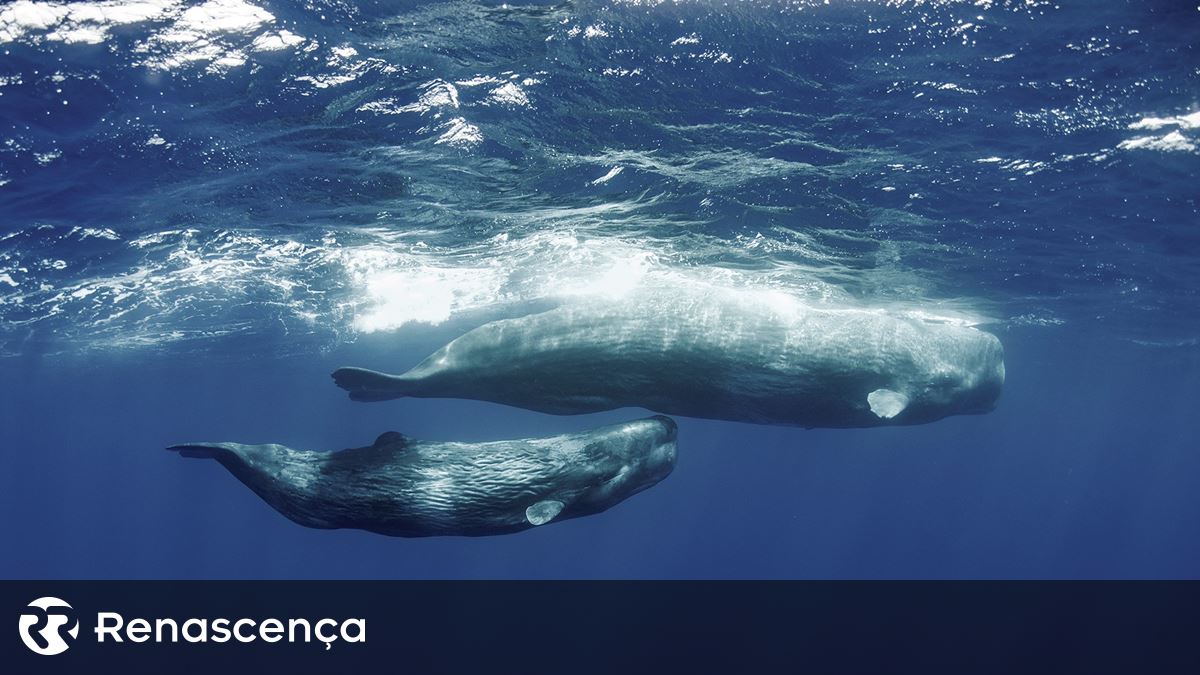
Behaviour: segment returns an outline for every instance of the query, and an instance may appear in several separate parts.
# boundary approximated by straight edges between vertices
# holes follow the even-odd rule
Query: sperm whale
[[[973,327],[870,308],[813,306],[779,292],[642,290],[616,301],[570,303],[541,313],[487,323],[455,339],[403,374],[393,375],[362,368],[340,368],[332,376],[357,401],[376,401],[407,397],[456,397],[489,401],[555,414],[576,414],[637,405],[664,414],[805,427],[863,427],[928,423],[950,415],[986,413],[994,408],[1005,378],[1003,349],[997,337]]]
[[[396,432],[383,433],[372,445],[333,452],[299,450],[275,444],[253,445],[226,442],[181,444],[168,447],[186,457],[215,459],[277,511],[298,524],[314,528],[355,528],[392,536],[415,537],[442,535],[482,536],[516,532],[544,524],[599,513],[664,479],[675,468],[677,427],[669,417],[657,416],[577,433],[544,438],[471,443],[420,441]]]

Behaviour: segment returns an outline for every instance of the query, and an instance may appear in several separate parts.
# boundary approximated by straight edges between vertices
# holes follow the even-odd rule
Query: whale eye
[[[950,373],[941,373],[935,375],[931,378],[927,388],[934,391],[945,391],[955,388],[961,379]]]

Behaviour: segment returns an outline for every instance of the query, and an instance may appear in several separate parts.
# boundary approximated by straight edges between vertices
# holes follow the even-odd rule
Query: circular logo
[[[19,617],[19,630],[22,641],[32,651],[41,655],[56,655],[66,651],[70,645],[63,637],[64,632],[73,640],[78,637],[79,625],[71,606],[62,600],[54,597],[41,597],[29,603],[27,611]]]

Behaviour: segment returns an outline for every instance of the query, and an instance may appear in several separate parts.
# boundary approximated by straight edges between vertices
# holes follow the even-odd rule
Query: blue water
[[[0,3],[0,520],[0,577],[93,578],[928,578],[1200,577],[1200,438],[1194,421],[1200,373],[1200,8],[1188,2],[580,2],[555,5],[251,0]],[[327,375],[344,364],[398,372],[480,323],[597,295],[616,297],[646,283],[726,286],[793,295],[813,304],[862,305],[979,325],[1005,345],[1008,383],[996,412],[904,428],[811,431],[680,418],[680,463],[668,480],[604,513],[498,538],[402,540],[360,532],[307,530],[285,520],[213,462],[182,461],[162,447],[190,440],[241,440],[326,450],[364,445],[389,428],[423,439],[474,440],[547,435],[643,416],[641,409],[564,418],[453,399],[350,403]]]

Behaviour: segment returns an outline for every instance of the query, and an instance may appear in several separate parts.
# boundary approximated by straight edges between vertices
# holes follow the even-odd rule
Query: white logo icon
[[[19,629],[22,640],[29,649],[40,655],[56,655],[66,651],[70,646],[62,634],[62,629],[70,624],[66,631],[72,640],[78,637],[79,625],[69,604],[60,599],[52,597],[42,597],[31,602],[28,606],[33,611],[22,614],[19,620]]]

